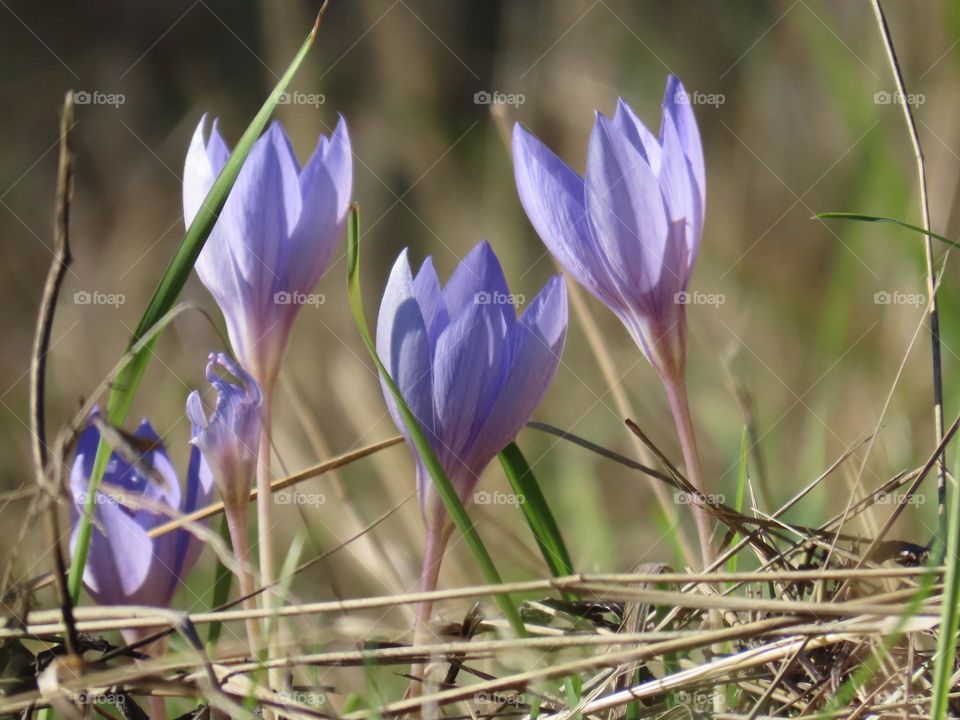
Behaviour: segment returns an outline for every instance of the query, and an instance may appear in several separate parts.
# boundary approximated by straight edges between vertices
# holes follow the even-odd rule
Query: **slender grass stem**
[[[941,444],[944,434],[943,396],[940,330],[936,272],[934,262],[933,239],[930,234],[931,224],[925,169],[925,162],[913,113],[908,97],[902,72],[885,16],[879,0],[873,0],[873,8],[891,69],[901,100],[901,105],[915,156],[925,237],[925,259],[930,329],[935,430],[937,446]],[[938,481],[937,490],[939,525],[939,534],[931,543],[931,549],[941,558],[945,550],[946,526],[946,488],[947,478],[945,454],[941,453],[937,459]]]

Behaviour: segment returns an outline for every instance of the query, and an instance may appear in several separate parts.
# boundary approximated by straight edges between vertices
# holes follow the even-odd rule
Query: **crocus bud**
[[[265,393],[270,391],[279,369],[298,308],[312,301],[312,290],[326,269],[336,245],[342,235],[352,187],[352,155],[346,125],[341,118],[331,137],[321,136],[312,157],[301,169],[281,125],[275,121],[256,142],[241,170],[218,219],[196,263],[197,273],[225,315],[230,342],[239,361],[256,379]],[[186,159],[183,184],[184,217],[188,226],[193,220],[211,186],[226,163],[230,152],[214,123],[208,140],[204,139],[205,117],[196,129]]]
[[[166,607],[199,556],[203,543],[183,527],[151,539],[148,532],[178,515],[188,513],[210,504],[214,480],[196,448],[191,449],[185,489],[181,484],[159,437],[145,419],[135,434],[145,447],[137,467],[112,453],[94,500],[94,520],[89,553],[83,578],[86,589],[99,605],[127,604]],[[80,517],[86,506],[89,482],[100,438],[98,429],[92,424],[81,434],[71,472],[70,486],[74,502],[71,511],[74,529],[70,545],[73,552]]]
[[[516,181],[522,205],[540,237],[567,272],[617,314],[659,374],[675,378],[682,375],[685,357],[685,302],[687,285],[701,238],[705,201],[705,170],[700,138],[687,93],[677,77],[668,77],[659,137],[653,135],[622,99],[611,120],[598,113],[589,146],[584,179],[519,124],[514,128],[513,147]]]
[[[427,436],[443,467],[463,502],[469,503],[481,472],[497,453],[512,441],[528,420],[545,393],[558,367],[567,327],[566,289],[560,276],[554,276],[518,319],[516,315],[516,297],[510,294],[499,263],[488,243],[482,241],[469,253],[442,290],[430,257],[413,278],[406,251],[399,256],[392,270],[380,308],[377,329],[377,352]],[[447,516],[441,501],[418,458],[418,485],[421,507],[428,530],[439,530]],[[384,386],[385,398],[393,420],[410,443],[410,439],[389,390]]]
[[[217,392],[216,404],[213,412],[207,418],[199,392],[193,391],[187,399],[186,412],[193,428],[192,444],[199,449],[211,469],[226,510],[228,522],[242,524],[244,528],[252,481],[256,470],[261,426],[260,414],[262,399],[257,384],[249,373],[223,353],[210,353],[205,375]],[[218,365],[240,381],[235,383],[217,374]]]

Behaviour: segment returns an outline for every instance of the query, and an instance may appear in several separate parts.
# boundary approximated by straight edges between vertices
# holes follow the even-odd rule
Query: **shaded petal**
[[[437,274],[435,270],[432,257],[428,257],[424,262],[413,281],[413,291],[425,322],[427,329],[431,347],[435,345],[437,339],[442,331],[449,323],[449,316]]]
[[[607,263],[589,226],[584,195],[584,181],[577,174],[538,139],[517,123],[513,136],[513,152],[516,182],[521,202],[531,223],[546,246],[567,272],[606,304],[619,302]]]
[[[287,261],[289,265],[287,284],[275,286],[274,291],[281,291],[309,293],[326,270],[334,250],[342,235],[352,189],[352,156],[345,122],[341,119],[331,139],[322,137],[313,155],[299,176],[302,210],[297,223],[290,236]]]
[[[209,466],[196,446],[191,446],[186,485],[186,490],[180,510],[181,514],[188,514],[196,510],[207,506],[212,502],[214,490],[214,479]],[[174,537],[174,555],[178,560],[174,573],[181,578],[187,575],[195,564],[201,553],[205,543],[188,530],[178,530],[169,534]],[[204,525],[208,521],[199,521]]]
[[[618,280],[618,284],[625,294],[621,301],[628,306],[657,285],[660,277],[667,238],[666,212],[658,181],[647,162],[633,144],[603,116],[599,114],[590,140],[586,178],[586,195],[591,225],[595,235]]]
[[[502,309],[494,305],[474,304],[454,318],[438,339],[434,360],[434,409],[441,446],[436,448],[440,460],[461,496],[467,497],[483,466],[467,465],[467,454],[501,387],[509,360],[508,327],[504,320]]]
[[[618,98],[617,106],[613,118],[613,125],[622,132],[649,164],[654,174],[659,174],[662,153],[660,141],[645,125],[626,102],[622,98]]]
[[[478,435],[475,439],[468,459],[471,466],[483,466],[512,441],[528,421],[545,394],[558,368],[566,335],[567,323],[567,294],[562,276],[554,276],[527,308],[516,325],[512,328],[509,340],[511,362],[504,381]]]

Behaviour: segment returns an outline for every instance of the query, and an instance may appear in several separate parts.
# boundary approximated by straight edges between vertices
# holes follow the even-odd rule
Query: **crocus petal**
[[[513,151],[516,182],[521,203],[536,231],[550,251],[568,273],[606,303],[617,302],[618,294],[611,279],[608,265],[589,226],[585,201],[584,181],[567,165],[540,141],[517,123],[513,136]]]
[[[424,262],[413,281],[413,292],[427,328],[431,347],[435,345],[437,339],[442,331],[449,323],[449,315],[432,257],[428,257]]]
[[[341,120],[329,141],[323,136],[313,155],[300,174],[299,181],[302,200],[302,209],[297,222],[290,234],[287,262],[290,276],[283,279],[283,284],[275,287],[275,291],[294,290],[305,294],[310,292],[326,270],[334,249],[342,234],[350,199],[352,176],[351,149],[345,123]]]
[[[188,514],[211,504],[213,498],[215,483],[210,468],[197,447],[193,445],[190,452],[186,484],[186,490],[180,510],[181,514]],[[175,574],[180,577],[195,564],[204,547],[205,543],[187,528],[168,534],[173,537],[174,555],[178,559],[178,563],[174,568]]]
[[[647,162],[655,175],[659,175],[662,152],[660,141],[645,125],[626,102],[619,97],[612,124],[625,135]]]
[[[376,342],[378,354],[411,411],[428,434],[434,431],[434,419],[431,369],[432,357],[431,348],[424,319],[415,297],[412,278],[406,249],[397,259],[391,272],[381,304],[377,323]],[[384,383],[383,390],[393,420],[404,436],[408,437],[407,431],[388,387]]]
[[[485,304],[496,306],[507,322],[512,322],[515,317],[515,312],[509,299],[509,290],[500,264],[488,242],[480,241],[457,267],[447,284],[443,289],[443,297],[451,319],[456,317],[469,309],[472,305]]]
[[[219,145],[214,141],[214,137],[220,137],[215,128],[212,133],[209,144],[204,141],[204,133],[208,115],[204,114],[193,134],[186,158],[184,168],[182,189],[185,223],[188,227],[192,223],[202,203],[224,164],[215,165],[214,161],[219,162]],[[215,153],[208,153],[208,146],[213,146]]]
[[[566,335],[567,321],[567,303],[566,288],[562,277],[554,276],[526,309],[520,319],[512,329],[509,340],[510,354],[510,365],[505,374],[504,380],[476,438],[468,461],[471,466],[484,466],[514,438],[527,422],[546,392],[558,368]]]
[[[494,305],[477,304],[472,306],[453,320],[438,338],[433,363],[434,387],[434,409],[441,446],[436,449],[442,463],[454,480],[461,485],[458,489],[468,494],[481,468],[465,465],[467,451],[488,413],[503,381],[505,369],[509,356],[506,339],[508,330],[503,318],[502,309]]]
[[[701,205],[705,203],[706,192],[705,165],[700,135],[689,99],[688,95],[679,79],[671,74],[668,78],[663,103],[664,114],[671,118],[678,134],[683,151],[690,163],[691,169],[699,190]]]
[[[688,237],[698,237],[702,227],[702,207],[696,179],[693,175],[688,158],[684,153],[673,120],[669,115],[664,115],[661,131],[663,138],[663,159],[659,175],[659,181],[667,209],[669,222],[683,221],[687,226]]]
[[[86,568],[84,572],[84,583],[98,604],[126,604],[138,595],[148,578],[153,562],[154,546],[146,531],[119,505],[105,494],[99,492],[95,508],[95,516]],[[79,526],[75,526],[71,540],[71,552],[75,551],[76,539]],[[161,605],[166,604],[163,598],[155,598]],[[83,505],[77,502],[77,513]],[[85,493],[74,498],[86,497]]]
[[[262,395],[253,377],[224,353],[210,353],[205,375],[217,392],[217,400],[213,413],[207,418],[198,393],[194,391],[187,399],[186,412],[193,427],[192,444],[199,449],[212,471],[224,502],[231,511],[246,506],[258,455],[261,424]],[[217,367],[225,369],[240,382],[234,383],[218,374]]]
[[[650,167],[633,145],[602,116],[598,115],[597,122],[591,135],[586,176],[587,200],[593,231],[618,278],[622,301],[628,303],[648,292],[658,284],[667,237],[667,227],[664,204],[657,180]]]

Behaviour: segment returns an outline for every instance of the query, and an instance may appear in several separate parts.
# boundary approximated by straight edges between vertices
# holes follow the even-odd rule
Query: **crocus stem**
[[[241,595],[246,598],[243,602],[243,606],[246,611],[253,611],[257,609],[257,603],[255,593],[256,589],[251,565],[252,560],[247,532],[247,525],[245,507],[239,513],[235,511],[227,513],[227,522],[235,557],[238,564],[238,583]],[[252,657],[256,657],[261,645],[260,627],[256,618],[250,617],[245,620],[248,645]]]
[[[706,494],[699,454],[696,442],[687,395],[686,384],[681,370],[674,378],[665,373],[662,378],[680,441],[687,478],[691,484],[701,495]],[[701,546],[704,569],[709,568],[713,562],[714,555],[711,537],[711,515],[702,502],[695,502],[695,519]]]
[[[420,586],[421,592],[431,592],[437,589],[438,580],[444,553],[452,528],[448,521],[445,528],[431,528],[427,531],[421,569]],[[419,646],[429,641],[430,629],[430,622],[433,606],[433,602],[429,600],[424,600],[418,603],[414,631],[414,646]],[[411,675],[416,678],[425,678],[426,664],[417,664],[411,667]],[[422,687],[422,683],[415,680],[411,688],[411,695],[418,695]]]

